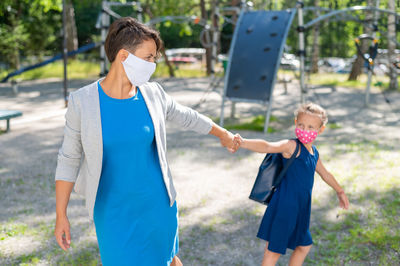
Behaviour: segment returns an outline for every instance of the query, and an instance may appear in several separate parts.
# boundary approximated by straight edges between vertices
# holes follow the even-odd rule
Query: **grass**
[[[19,81],[26,80],[30,80],[48,78],[63,78],[63,61],[57,61],[47,65],[40,68],[33,69],[11,78]],[[99,63],[95,62],[84,61],[73,59],[68,61],[67,71],[67,75],[69,79],[81,79],[98,76],[100,72],[100,67]],[[0,72],[0,79],[4,78],[8,73],[4,72]]]
[[[68,61],[67,72],[68,79],[83,79],[87,78],[98,77],[100,72],[100,63],[96,62],[84,61],[76,59],[72,59]],[[57,61],[43,67],[37,68],[23,73],[12,78],[18,81],[39,79],[48,78],[63,78],[63,61]],[[206,73],[200,64],[192,65],[186,64],[188,65],[180,65],[175,67],[175,76],[180,78],[197,77],[205,77]],[[159,62],[157,66],[156,70],[153,76],[157,78],[164,77],[162,78],[169,77],[169,73],[167,65],[163,62]],[[8,72],[6,71],[0,71],[0,80],[7,76]]]
[[[224,128],[228,130],[245,130],[262,132],[264,131],[265,117],[264,115],[257,115],[259,116],[252,117],[243,122],[238,121],[234,119],[227,118],[224,124]],[[271,123],[268,128],[268,133],[273,133],[278,131],[277,129],[271,126]],[[273,122],[279,122],[277,118],[276,117],[271,115],[270,119],[270,123]],[[219,118],[213,118],[213,122],[219,123]]]
[[[367,75],[365,74],[360,75],[359,79],[354,81],[349,81],[348,78],[349,74],[331,73],[320,73],[316,74],[311,74],[307,82],[312,85],[316,85],[335,86],[360,89],[365,89],[367,82]],[[373,88],[387,88],[389,85],[389,77],[385,76],[373,76],[371,84]],[[398,77],[398,81],[400,82],[400,77]]]
[[[343,127],[339,124],[335,122],[331,123],[328,123],[326,126],[330,129],[339,129]]]
[[[12,221],[7,224],[2,225],[0,228],[0,241],[7,239],[7,238],[16,236],[20,235],[24,235],[28,228],[29,227],[25,224],[23,224],[13,223]]]
[[[205,69],[200,65],[202,64],[181,64],[179,65],[174,67],[174,69],[175,77],[180,78],[185,78],[202,77],[206,77],[206,73]],[[157,66],[156,70],[153,76],[155,78],[165,78],[170,77],[169,72],[168,66],[163,62],[159,62]]]
[[[357,207],[343,214],[345,217],[341,222],[333,222],[322,219],[319,226],[310,229],[315,241],[315,245],[317,250],[314,259],[308,259],[309,263],[335,264],[362,263],[367,263],[374,258],[378,258],[379,265],[399,265],[400,259],[397,255],[400,251],[400,230],[397,218],[400,213],[398,209],[400,202],[399,198],[400,194],[397,190],[390,190],[383,193],[378,193],[372,190],[368,200],[364,201],[364,205],[369,206],[366,208]],[[357,202],[357,196],[351,199],[353,204]],[[386,261],[390,257],[390,262]]]
[[[312,218],[315,222],[310,230],[314,240],[314,254],[308,257],[306,262],[312,265],[364,265],[368,264],[379,265],[400,265],[400,223],[398,218],[400,214],[400,181],[397,161],[400,159],[397,149],[371,141],[366,140],[348,143],[340,143],[333,145],[319,145],[320,154],[324,154],[323,158],[328,169],[331,169],[339,183],[344,187],[351,204],[350,209],[346,211],[338,211],[336,219],[325,214],[336,207],[337,201],[335,193],[327,188],[323,191],[314,190],[314,198],[319,198],[313,204]],[[316,177],[316,184],[321,183],[320,179]],[[347,158],[358,158],[351,161]],[[325,161],[325,157],[331,158]]]

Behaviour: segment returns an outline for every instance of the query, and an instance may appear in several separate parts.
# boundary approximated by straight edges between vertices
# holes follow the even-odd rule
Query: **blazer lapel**
[[[157,137],[158,136],[157,132],[159,132],[159,124],[157,118],[156,120],[157,116],[154,112],[155,112],[151,100],[155,100],[154,99],[150,99],[150,97],[147,90],[146,85],[142,85],[144,86],[140,86],[139,89],[143,97],[147,107],[149,111],[149,113],[153,123],[156,138],[156,142],[158,145],[159,141]]]
[[[102,131],[101,116],[100,103],[98,89],[98,82],[102,80],[101,78],[100,80],[96,81],[95,86],[92,87],[89,93],[89,97],[90,99],[91,105],[89,109],[90,113],[88,117],[92,117],[93,126],[93,130],[95,131],[91,137],[95,138],[94,145],[94,153],[92,153],[96,156],[95,163],[99,162],[96,168],[100,171],[96,174],[100,177],[102,167],[103,151],[103,142]]]

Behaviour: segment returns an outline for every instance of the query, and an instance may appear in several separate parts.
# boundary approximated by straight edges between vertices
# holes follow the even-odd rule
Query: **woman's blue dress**
[[[314,176],[319,154],[315,146],[312,146],[313,152],[312,155],[302,143],[301,146],[301,153],[293,162],[288,169],[284,178],[271,199],[263,218],[258,232],[257,237],[268,241],[268,250],[285,255],[287,247],[294,250],[297,246],[307,246],[312,244],[312,238],[309,230],[311,207],[311,199]],[[283,158],[284,166],[290,159]]]
[[[101,258],[103,265],[140,265],[153,266],[169,265],[173,258],[178,252],[178,215],[176,201],[171,208],[167,191],[164,184],[157,151],[153,124],[145,102],[139,89],[136,96],[126,99],[118,99],[108,96],[98,83],[103,141],[103,165],[94,210],[94,220]]]

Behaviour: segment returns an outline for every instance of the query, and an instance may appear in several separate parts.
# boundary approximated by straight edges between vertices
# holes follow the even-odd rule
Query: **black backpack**
[[[270,201],[274,192],[281,182],[287,170],[296,157],[299,150],[300,143],[298,139],[295,139],[297,144],[295,151],[287,163],[285,167],[283,167],[283,159],[281,153],[270,153],[266,155],[260,166],[254,185],[250,194],[249,198],[260,203],[267,205]]]

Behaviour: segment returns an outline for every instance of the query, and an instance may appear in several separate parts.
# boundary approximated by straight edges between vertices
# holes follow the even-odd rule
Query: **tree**
[[[364,64],[364,60],[362,56],[358,53],[357,52],[357,57],[352,66],[352,67],[348,80],[357,80],[359,75],[362,73],[362,69]],[[367,12],[365,16],[365,21],[366,19],[367,23],[371,23],[373,21],[373,17],[372,12]],[[368,43],[364,41],[361,46],[361,51],[363,52],[367,51],[368,47]],[[369,27],[364,26],[364,33],[370,35],[371,35],[372,31],[373,30]],[[373,6],[373,0],[367,0],[367,5],[369,6]]]
[[[210,75],[211,73],[211,52],[212,52],[210,47],[206,47],[206,69],[207,75]],[[203,20],[207,20],[208,18],[206,9],[205,0],[200,0],[201,17]],[[209,31],[208,33],[205,34],[209,34]],[[209,38],[211,37],[210,35]]]
[[[316,23],[314,26],[313,31],[313,40],[312,51],[311,68],[311,72],[314,73],[318,73],[319,50],[319,45],[320,23]],[[317,7],[319,7],[319,0],[315,0],[314,5]],[[316,13],[316,17],[320,17],[320,13],[317,9]]]
[[[68,51],[72,51],[78,49],[78,45],[77,30],[75,19],[75,12],[73,4],[71,0],[67,0],[65,4],[66,12],[66,23],[67,43],[67,49]]]
[[[0,51],[1,61],[8,64],[10,69],[16,69],[20,68],[20,57],[32,55],[39,56],[43,55],[47,48],[54,48],[59,50],[59,45],[56,45],[57,34],[61,28],[61,0],[50,0],[46,1],[40,0],[2,0],[0,3]]]

